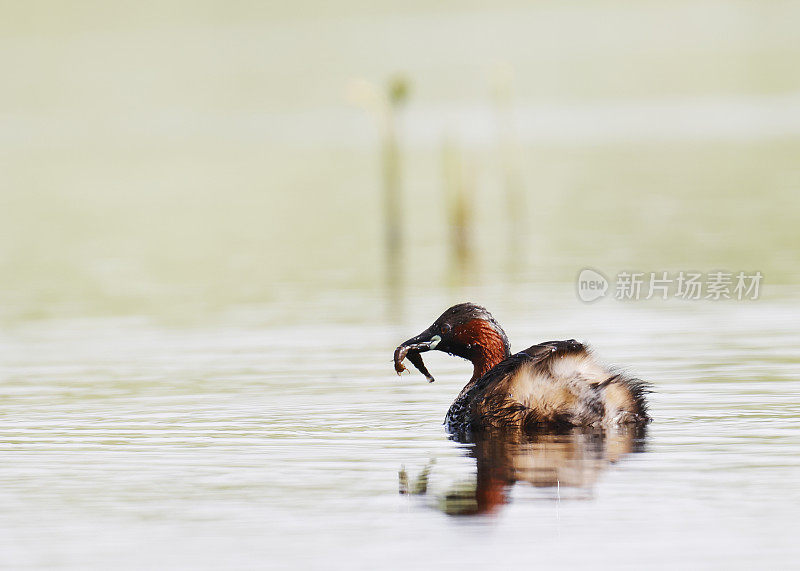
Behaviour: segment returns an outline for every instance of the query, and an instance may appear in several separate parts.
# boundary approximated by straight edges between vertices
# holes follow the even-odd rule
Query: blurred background
[[[0,26],[0,234],[0,316],[5,322],[53,316],[145,314],[195,317],[241,304],[299,301],[339,290],[381,294],[388,279],[397,292],[509,282],[533,284],[571,283],[587,264],[611,274],[620,270],[761,270],[766,286],[798,284],[797,219],[800,196],[800,44],[796,41],[800,3],[733,1],[652,2],[580,1],[563,3],[498,1],[489,8],[478,2],[221,2],[168,0],[130,3],[37,1],[5,5]]]

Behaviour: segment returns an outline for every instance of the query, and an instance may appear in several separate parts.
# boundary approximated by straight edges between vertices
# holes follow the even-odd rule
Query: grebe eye
[[[443,334],[444,333],[448,333],[451,331],[452,327],[449,323],[444,323],[441,328]]]

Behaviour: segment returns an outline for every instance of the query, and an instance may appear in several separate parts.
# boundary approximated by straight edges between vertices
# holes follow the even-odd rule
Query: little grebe
[[[511,356],[507,336],[498,323],[485,308],[469,303],[462,303],[449,308],[424,332],[406,341],[395,350],[394,365],[398,374],[406,369],[402,362],[406,357],[431,382],[435,381],[424,365],[420,353],[434,349],[467,359],[473,363],[474,371],[471,378],[450,407],[445,420],[449,431],[459,433],[495,429],[514,429],[530,431],[538,429],[577,426],[605,426],[623,424],[642,424],[648,422],[645,394],[649,392],[647,383],[610,370],[595,360],[586,346],[574,340],[544,342]]]

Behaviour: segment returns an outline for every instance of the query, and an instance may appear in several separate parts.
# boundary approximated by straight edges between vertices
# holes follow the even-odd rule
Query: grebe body
[[[433,383],[433,379],[422,361],[421,352],[439,350],[471,361],[474,368],[472,376],[450,407],[445,420],[448,430],[455,433],[471,432],[495,429],[511,429],[531,432],[544,428],[559,428],[643,424],[649,421],[645,396],[649,392],[647,383],[615,371],[600,363],[586,345],[574,340],[543,342],[512,355],[506,333],[486,309],[469,302],[448,308],[428,329],[397,347],[394,357],[395,369],[399,373],[406,369],[402,362],[406,358]]]

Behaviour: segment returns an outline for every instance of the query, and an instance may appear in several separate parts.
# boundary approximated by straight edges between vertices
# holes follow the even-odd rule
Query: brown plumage
[[[395,369],[399,373],[406,369],[402,362],[406,357],[433,383],[433,378],[424,366],[420,353],[435,349],[470,360],[474,367],[473,375],[451,406],[444,421],[451,432],[459,433],[498,429],[535,431],[539,429],[578,426],[604,426],[626,424],[645,424],[648,420],[645,394],[649,392],[647,383],[613,371],[595,360],[588,347],[574,340],[544,342],[511,356],[506,334],[485,308],[469,303],[464,303],[449,308],[424,332],[400,345],[395,352]]]

